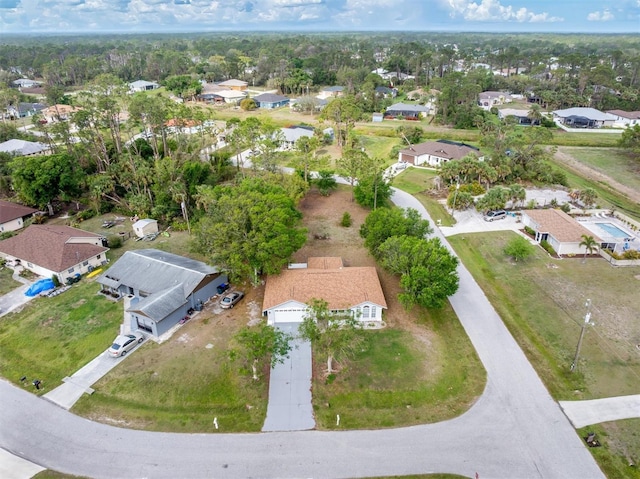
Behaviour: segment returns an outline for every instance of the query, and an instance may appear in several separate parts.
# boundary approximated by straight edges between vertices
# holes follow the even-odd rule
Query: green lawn
[[[93,359],[110,345],[118,331],[118,327],[122,320],[122,305],[108,300],[97,294],[99,287],[95,282],[83,280],[64,293],[52,298],[37,298],[28,303],[20,313],[11,313],[0,320],[0,375],[19,385],[20,377],[25,376],[30,379],[37,378],[43,382],[44,388],[38,394],[45,393],[61,384],[63,378],[72,374]]]
[[[435,198],[426,193],[432,186],[433,180],[437,175],[437,171],[419,168],[408,168],[393,179],[393,186],[399,189],[411,194],[418,199],[427,210],[434,222],[440,221],[443,226],[451,226],[455,224],[455,220],[443,205]]]
[[[505,243],[516,233],[508,232],[490,233],[457,235],[448,239],[480,285],[532,363],[554,398],[558,400],[588,399],[620,395],[637,394],[640,375],[640,358],[636,346],[640,341],[640,306],[636,293],[640,268],[613,268],[602,258],[588,259],[584,264],[580,258],[556,260],[550,258],[541,248],[537,248],[534,258],[515,264],[503,254]],[[603,433],[611,436],[608,447],[593,451],[610,478],[638,478],[638,470],[627,468],[625,455],[640,458],[640,440],[637,429],[620,427],[598,426]],[[586,310],[584,306],[586,299],[591,299],[593,326],[588,328],[582,346],[577,372],[569,372]]]
[[[0,266],[0,295],[3,295],[21,286],[22,284],[12,279],[13,270],[9,268]]]
[[[640,163],[629,156],[625,150],[617,148],[592,148],[570,147],[560,147],[559,151],[570,155],[577,160],[603,173],[622,184],[640,191]]]
[[[460,415],[470,407],[483,391],[486,378],[484,370],[467,336],[451,308],[447,307],[440,311],[419,311],[418,330],[410,332],[394,329],[388,329],[365,332],[365,341],[360,353],[333,377],[328,378],[321,372],[326,360],[314,354],[315,366],[313,403],[318,429],[371,429],[437,422]],[[336,414],[340,414],[340,425],[336,426]]]

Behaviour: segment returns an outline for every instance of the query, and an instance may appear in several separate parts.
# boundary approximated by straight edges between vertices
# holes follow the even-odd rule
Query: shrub
[[[535,237],[535,230],[532,228],[528,226],[525,226],[524,228],[525,232],[531,236]]]
[[[113,235],[108,238],[108,244],[109,248],[116,249],[121,247],[122,245],[122,237]]]
[[[42,214],[35,214],[31,219],[32,223],[35,224],[44,224],[47,220],[47,219],[46,215]]]
[[[0,240],[2,240],[10,238],[16,235],[16,233],[12,231],[8,231],[6,232],[0,233]]]
[[[344,212],[344,213],[340,222],[340,225],[343,227],[350,227],[352,224],[352,220],[351,216],[349,212]]]
[[[622,255],[623,259],[634,260],[640,259],[640,251],[634,250],[626,250]]]
[[[554,255],[557,253],[555,251],[548,241],[544,240],[543,239],[540,243],[540,244],[549,254]]]
[[[568,203],[563,203],[565,204],[561,205],[560,209],[564,212],[568,214],[570,212],[571,208],[570,204]]]
[[[92,209],[88,209],[81,211],[76,214],[76,217],[78,221],[84,221],[93,217],[96,216],[96,212]]]
[[[175,218],[171,223],[170,228],[171,226],[171,230],[176,231],[187,231],[188,227],[187,222],[180,218]]]
[[[54,286],[56,288],[60,286],[60,282],[58,276],[54,274],[51,278],[53,282]]]
[[[532,199],[528,201],[526,207],[528,209],[535,209],[537,204],[536,203],[535,199]]]

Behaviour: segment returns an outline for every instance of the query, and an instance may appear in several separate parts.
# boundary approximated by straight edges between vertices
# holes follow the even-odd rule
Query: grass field
[[[122,320],[122,306],[108,300],[97,294],[99,286],[91,281],[83,280],[64,293],[52,298],[37,298],[28,303],[20,313],[10,313],[0,320],[0,375],[19,385],[18,379],[25,375],[28,379],[39,378],[45,387],[38,394],[44,394],[60,384],[63,378],[72,374],[106,349],[118,332],[118,326]]]
[[[569,154],[577,160],[603,173],[622,184],[640,191],[640,162],[632,159],[624,150],[617,148],[593,148],[571,147],[561,147],[559,151]]]
[[[613,268],[602,258],[589,258],[584,264],[580,258],[553,260],[539,247],[534,257],[524,262],[513,263],[501,252],[513,232],[466,234],[447,238],[476,279],[532,363],[554,398],[561,400],[589,399],[631,394],[637,394],[640,381],[640,324],[636,321],[640,314],[640,304],[635,293],[638,287],[640,268]],[[607,438],[607,447],[593,452],[611,478],[639,478],[637,469],[629,470],[627,457],[640,460],[640,435],[635,427],[640,420],[631,420],[628,426],[597,426]],[[587,299],[591,299],[593,326],[588,328],[582,347],[576,373],[569,371],[586,310],[584,306]]]
[[[9,268],[0,266],[0,295],[3,295],[7,293],[20,286],[22,284],[12,279],[13,270]]]

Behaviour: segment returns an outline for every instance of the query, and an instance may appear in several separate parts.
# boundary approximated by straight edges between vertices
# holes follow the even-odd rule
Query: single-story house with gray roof
[[[553,111],[554,120],[558,121],[569,127],[582,128],[589,128],[612,127],[617,117],[611,114],[602,112],[594,108],[586,107],[574,107],[566,109]]]
[[[136,92],[147,91],[157,89],[161,86],[158,83],[142,80],[139,80],[129,83],[129,88],[131,92]]]
[[[24,156],[47,155],[51,153],[50,146],[43,143],[16,139],[11,139],[0,144],[0,152],[8,153],[14,156]]]
[[[197,310],[212,297],[216,295],[218,286],[228,281],[227,277],[216,268],[199,261],[154,249],[142,249],[127,252],[110,267],[107,271],[97,278],[97,282],[102,285],[101,293],[126,297],[125,308],[132,330],[141,330],[158,337],[168,331],[187,315],[189,309]]]
[[[430,113],[430,108],[426,106],[409,104],[399,103],[390,106],[386,109],[385,116],[388,117],[402,117],[406,119],[418,119],[425,116]]]
[[[263,93],[253,98],[258,108],[268,109],[272,109],[279,108],[285,106],[289,104],[290,100],[289,98],[281,95],[270,93]]]

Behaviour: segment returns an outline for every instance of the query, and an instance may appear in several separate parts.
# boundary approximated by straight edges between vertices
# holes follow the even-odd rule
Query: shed
[[[158,233],[158,225],[157,220],[151,219],[141,219],[133,224],[133,229],[136,235],[141,238],[149,234]]]

